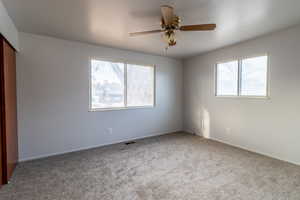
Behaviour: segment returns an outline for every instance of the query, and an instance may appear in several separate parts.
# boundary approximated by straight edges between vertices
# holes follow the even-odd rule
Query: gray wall
[[[127,51],[90,45],[23,33],[20,33],[20,43],[21,51],[17,57],[19,137],[20,151],[20,160],[26,160],[108,144],[126,140],[182,130],[182,114],[184,119],[184,129],[207,137],[294,163],[300,164],[300,135],[298,131],[300,120],[299,114],[300,104],[299,80],[300,70],[300,25],[293,28],[215,51],[185,60],[183,69],[181,62],[177,60]],[[121,59],[134,62],[157,65],[157,106],[152,109],[144,109],[98,112],[88,112],[88,94],[89,90],[88,77],[89,62],[91,58]],[[215,98],[214,93],[214,67],[216,63],[221,61],[265,54],[268,53],[270,62],[270,99]],[[113,133],[109,134],[108,128],[113,128]],[[182,105],[185,105],[182,113]]]
[[[15,26],[14,23],[8,15],[7,11],[3,4],[1,0],[0,1],[0,32],[10,43],[16,50],[19,50],[18,35],[18,31]]]
[[[90,45],[23,33],[20,33],[20,52],[17,56],[18,104],[20,160],[26,160],[82,149],[118,142],[135,138],[139,138],[182,130],[182,62],[173,59],[128,51]],[[89,106],[89,67],[91,58],[120,59],[138,63],[153,64],[157,66],[156,76],[157,80],[156,99],[157,106],[153,108],[99,112],[88,112]],[[108,128],[113,128],[113,133],[109,134]]]
[[[184,128],[189,131],[204,135],[206,137],[222,141],[237,146],[284,160],[295,163],[300,164],[300,134],[299,130],[300,124],[300,93],[299,89],[300,81],[300,26],[249,41],[233,46],[214,51],[201,56],[195,57],[184,61]],[[222,98],[214,97],[214,67],[217,62],[258,55],[268,53],[270,61],[270,100],[254,99]]]

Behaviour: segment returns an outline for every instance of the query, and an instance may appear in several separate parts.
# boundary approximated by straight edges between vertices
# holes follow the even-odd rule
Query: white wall
[[[300,84],[300,25],[293,28],[256,39],[233,46],[208,53],[204,55],[192,58],[184,61],[184,128],[189,131],[204,135],[206,137],[218,140],[284,160],[298,164],[300,164],[300,134],[299,130],[300,124],[300,92],[299,88]],[[231,59],[263,54],[269,53],[270,65],[270,100],[221,98],[214,97],[214,67],[217,62]]]
[[[181,110],[182,100],[182,62],[174,59],[97,46],[90,45],[23,33],[20,33],[20,51],[17,56],[18,104],[19,132],[19,152],[20,160],[25,160],[102,145],[126,140],[182,130],[182,114]],[[156,98],[157,104],[155,108],[127,110],[99,112],[88,112],[89,106],[89,73],[90,59],[95,57],[111,59],[124,59],[132,62],[150,64],[156,64],[157,90]],[[113,128],[113,134],[108,134],[107,128]]]
[[[0,1],[0,32],[10,43],[16,50],[19,50],[18,37],[18,31],[15,26],[13,22],[10,17],[9,17],[5,7],[4,6],[1,0]]]

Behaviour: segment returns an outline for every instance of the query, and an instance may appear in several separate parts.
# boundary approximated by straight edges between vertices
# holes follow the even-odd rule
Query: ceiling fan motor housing
[[[179,29],[181,20],[180,19],[178,16],[174,15],[172,23],[168,24],[167,25],[164,21],[162,17],[161,21],[161,25],[162,29],[167,31],[170,30],[177,30]]]
[[[162,29],[166,32],[165,33],[164,36],[169,46],[175,46],[176,44],[175,30],[178,30],[180,26],[180,18],[178,16],[174,15],[173,20],[171,24],[165,24],[165,23],[162,17],[161,24]]]

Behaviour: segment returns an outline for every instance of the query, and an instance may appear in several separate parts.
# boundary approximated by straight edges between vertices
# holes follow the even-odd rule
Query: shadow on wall
[[[210,115],[207,109],[203,108],[202,109],[202,136],[205,138],[210,138]]]
[[[206,108],[202,108],[194,112],[195,116],[193,118],[193,128],[192,132],[196,134],[197,135],[202,136],[205,138],[210,138],[211,135],[210,130],[210,114]]]

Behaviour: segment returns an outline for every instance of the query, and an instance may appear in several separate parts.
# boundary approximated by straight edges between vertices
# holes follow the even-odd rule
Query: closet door
[[[2,138],[1,134],[2,136],[1,123],[1,115],[0,116],[0,187],[4,184],[3,169],[3,165],[4,163],[3,164],[2,153]],[[1,113],[1,109],[0,108],[0,113]],[[0,101],[1,103],[1,99]]]
[[[3,162],[2,166],[3,170],[3,180],[4,184],[8,182],[16,166],[18,159],[18,148],[17,125],[17,101],[16,92],[16,58],[15,51],[9,44],[6,40],[2,39],[3,54],[2,77],[2,93],[3,98],[1,107],[2,107],[1,121],[2,127],[2,157]]]
[[[4,93],[3,89],[4,87],[4,83],[3,76],[4,78],[3,71],[4,67],[3,66],[4,62],[3,59],[4,54],[3,53],[3,40],[1,34],[0,36],[0,186],[4,184],[4,157],[4,150],[3,146],[4,140],[3,142],[4,128],[4,124],[3,126],[4,120],[4,114],[3,116],[4,110],[3,110],[4,108],[3,106],[4,102]]]

